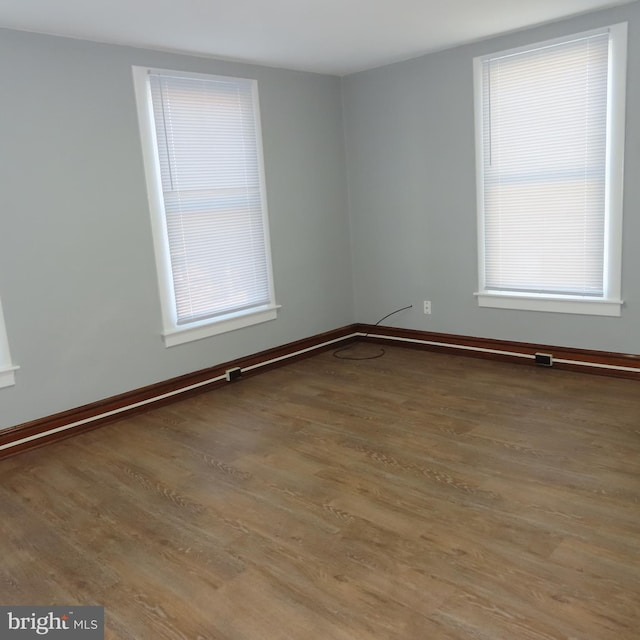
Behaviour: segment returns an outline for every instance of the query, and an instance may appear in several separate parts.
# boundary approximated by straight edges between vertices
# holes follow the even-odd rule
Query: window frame
[[[19,367],[13,365],[10,352],[8,339],[2,306],[2,302],[0,299],[0,388],[9,387],[15,385],[15,372]]]
[[[139,66],[132,68],[145,173],[161,307],[165,347],[169,347],[220,334],[276,319],[279,306],[275,301],[275,295],[267,203],[260,113],[257,80],[250,79]],[[248,83],[251,87],[256,133],[257,159],[261,199],[269,299],[267,304],[227,313],[215,317],[188,322],[178,323],[168,235],[152,100],[149,74],[165,74],[180,77]]]
[[[478,273],[478,291],[474,293],[479,307],[607,316],[613,317],[621,316],[623,301],[621,295],[623,193],[627,62],[627,22],[601,28],[479,56],[473,59],[477,210]],[[483,81],[482,66],[485,61],[496,56],[519,53],[605,32],[609,34],[608,84],[607,97],[607,132],[604,250],[603,297],[509,291],[505,292],[486,288],[485,268],[484,155]]]

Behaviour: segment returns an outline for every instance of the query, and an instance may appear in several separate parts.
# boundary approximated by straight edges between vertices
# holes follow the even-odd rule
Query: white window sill
[[[211,319],[183,326],[179,326],[166,330],[163,335],[166,347],[170,347],[205,338],[276,319],[279,305],[273,305],[247,311],[229,314],[215,319]]]
[[[20,367],[14,366],[10,367],[7,367],[0,369],[0,388],[8,387],[15,385],[15,371]]]
[[[477,297],[479,307],[561,313],[621,317],[622,300],[598,299],[576,296],[561,296],[526,294],[494,292],[481,292],[473,294]]]

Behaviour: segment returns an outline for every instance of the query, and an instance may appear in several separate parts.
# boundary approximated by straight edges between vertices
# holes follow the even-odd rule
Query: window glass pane
[[[483,62],[483,135],[485,286],[487,290],[602,296],[604,291],[605,219],[609,34],[603,33],[526,51],[490,57]]]
[[[151,74],[150,81],[174,293],[178,325],[268,304],[272,301],[266,240],[264,201],[261,183],[261,167],[253,82],[239,79],[180,77],[164,74]]]

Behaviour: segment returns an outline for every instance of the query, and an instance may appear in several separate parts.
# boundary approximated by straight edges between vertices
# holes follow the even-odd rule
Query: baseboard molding
[[[426,350],[510,362],[515,362],[536,366],[535,353],[550,354],[553,358],[552,368],[640,380],[640,355],[571,348],[548,345],[455,335],[362,324],[357,324],[356,330],[360,340],[384,344],[389,343]]]
[[[21,452],[91,430],[110,422],[228,384],[225,373],[229,369],[240,368],[243,377],[257,374],[328,349],[336,348],[357,340],[382,344],[392,344],[417,349],[525,364],[535,366],[535,353],[551,354],[553,358],[553,369],[563,369],[640,380],[640,355],[615,353],[429,332],[363,324],[354,324],[202,370],[188,374],[0,431],[0,459]]]
[[[229,369],[240,368],[244,378],[314,354],[320,351],[338,347],[356,339],[355,325],[350,325],[238,359],[154,384],[63,412],[25,423],[0,431],[0,459],[18,453],[94,429],[107,423],[200,393],[228,384],[225,373]]]

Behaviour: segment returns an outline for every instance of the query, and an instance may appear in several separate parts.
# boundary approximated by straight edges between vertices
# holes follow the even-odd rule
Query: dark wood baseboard
[[[357,340],[495,360],[535,365],[534,353],[544,353],[553,355],[553,368],[640,380],[640,355],[615,353],[429,332],[363,324],[354,324],[225,363],[174,378],[0,431],[0,459],[30,449],[88,431],[118,419],[228,384],[224,376],[227,369],[240,368],[244,378],[329,349],[335,348]]]
[[[238,368],[242,369],[242,377],[247,377],[314,354],[324,350],[342,346],[356,339],[354,324],[345,327],[323,333],[231,361],[134,390],[66,411],[25,423],[0,431],[0,459],[30,449],[88,431],[118,419],[148,410],[149,408],[171,403],[230,383],[223,377],[228,369]]]
[[[553,358],[552,368],[640,380],[640,355],[571,348],[540,344],[509,341],[395,328],[391,327],[359,324],[355,328],[363,341],[385,344],[391,343],[419,349],[510,362],[516,362],[536,366],[534,357],[536,353],[550,354]]]

